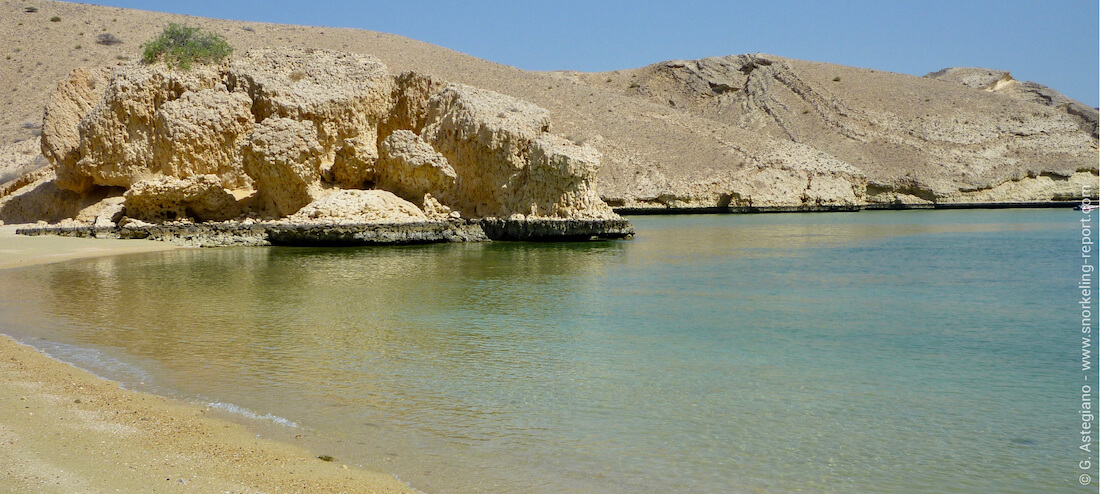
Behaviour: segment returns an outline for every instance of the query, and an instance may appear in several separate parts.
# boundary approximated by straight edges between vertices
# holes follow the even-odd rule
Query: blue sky
[[[973,0],[873,1],[681,1],[677,2],[621,1],[554,1],[424,2],[392,0],[373,2],[218,0],[165,1],[161,0],[91,0],[96,4],[239,20],[359,28],[398,34],[501,63],[531,70],[560,70],[601,71],[644,66],[658,61],[755,52],[918,75],[953,66],[976,66],[1008,70],[1018,79],[1043,83],[1095,108],[1100,100],[1100,3],[1094,0],[1000,1]]]

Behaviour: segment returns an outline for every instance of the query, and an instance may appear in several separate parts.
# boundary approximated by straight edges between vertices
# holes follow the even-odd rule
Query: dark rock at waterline
[[[488,241],[493,240],[579,240],[628,238],[634,234],[634,227],[624,219],[589,220],[563,219],[503,219],[490,218],[471,221],[459,220],[400,223],[306,223],[234,221],[198,223],[184,222],[153,224],[137,221],[124,221],[121,226],[39,226],[17,230],[18,235],[55,235],[81,237],[161,240],[188,246],[205,247],[229,246],[308,245],[344,246],[357,245],[391,245]]]

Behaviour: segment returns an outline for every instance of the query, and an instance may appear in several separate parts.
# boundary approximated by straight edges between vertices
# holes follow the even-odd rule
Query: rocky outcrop
[[[49,99],[41,148],[56,170],[56,187],[81,196],[106,188],[122,192],[126,217],[152,223],[179,221],[222,221],[249,218],[316,223],[416,223],[478,218],[620,220],[594,191],[601,155],[591,147],[579,146],[551,134],[549,112],[532,104],[493,92],[439,81],[413,72],[393,77],[385,66],[372,57],[320,50],[254,50],[225,66],[205,66],[186,73],[160,65],[123,65],[112,72],[76,70]]]
[[[952,69],[921,78],[885,72],[794,60],[761,53],[663,62],[639,69],[595,74],[561,73],[559,77],[597,87],[618,86],[620,94],[651,103],[651,109],[632,125],[649,140],[656,139],[654,127],[691,143],[663,142],[679,155],[662,164],[649,162],[661,150],[626,148],[613,126],[590,137],[606,155],[600,174],[600,191],[612,205],[633,209],[728,208],[807,209],[970,202],[1057,201],[1082,193],[1068,177],[1096,178],[1098,156],[1095,111],[1036,84],[1015,81],[1005,72],[974,69]]]
[[[1100,111],[1068,97],[1054,89],[1031,81],[1021,81],[1014,79],[1008,71],[980,68],[967,68],[958,67],[945,69],[925,75],[925,77],[942,81],[959,84],[969,87],[1007,96],[1018,100],[1056,108],[1065,112],[1079,121],[1083,129],[1091,133],[1093,137],[1098,137],[1098,120],[1100,120]]]
[[[384,190],[332,190],[322,198],[307,205],[293,215],[289,216],[288,220],[299,223],[349,223],[356,222],[379,223],[406,223],[423,222],[429,219],[425,212],[413,204],[398,197],[392,193]]]
[[[382,141],[380,148],[381,159],[377,168],[378,186],[387,190],[391,190],[405,199],[416,202],[423,206],[427,197],[432,193],[449,193],[455,186],[457,174],[446,158],[412,131],[406,130],[396,130]]]
[[[260,122],[244,147],[244,169],[253,180],[259,196],[260,210],[275,216],[288,216],[311,202],[321,190],[321,169],[324,150],[319,142],[315,127],[307,123],[283,117],[272,117]]]
[[[229,190],[222,187],[221,181],[217,175],[209,174],[180,179],[170,176],[163,176],[134,183],[124,194],[125,213],[130,217],[151,222],[162,222],[185,218],[193,218],[198,221],[223,221],[237,217],[241,212],[241,206]]]
[[[550,124],[549,112],[530,103],[467,86],[451,84],[429,100],[423,138],[445,158],[456,174],[455,187],[438,195],[441,202],[470,217],[508,217],[515,214],[538,217],[569,217],[606,218],[614,214],[595,192],[594,181],[600,158],[599,153],[590,147],[577,145],[549,134]]]

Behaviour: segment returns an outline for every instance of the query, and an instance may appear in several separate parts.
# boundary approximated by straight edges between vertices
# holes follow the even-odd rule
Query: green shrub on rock
[[[216,34],[205,31],[200,28],[187,26],[174,23],[170,23],[158,37],[143,44],[143,61],[148,64],[162,60],[170,67],[178,67],[184,70],[189,70],[193,63],[206,63],[219,62],[231,54],[233,49],[224,38]]]

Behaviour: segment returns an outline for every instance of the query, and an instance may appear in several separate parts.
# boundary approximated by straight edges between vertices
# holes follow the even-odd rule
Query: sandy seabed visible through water
[[[327,462],[301,446],[259,437],[253,429],[217,417],[220,411],[155,395],[131,391],[0,335],[0,492],[138,492],[153,489],[165,492],[242,492],[259,491],[404,493],[416,491],[390,474],[365,470],[336,461]],[[174,249],[178,247],[163,242],[15,236],[15,225],[0,226],[0,277],[8,269],[74,259]]]

